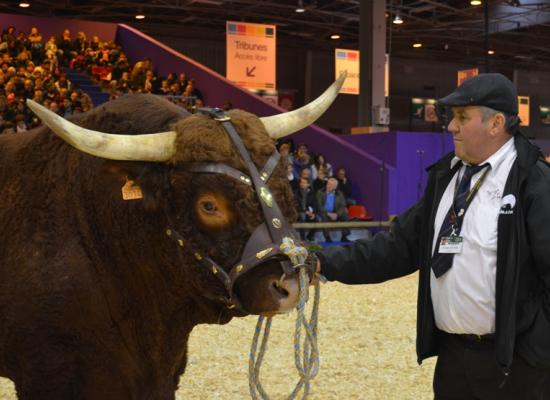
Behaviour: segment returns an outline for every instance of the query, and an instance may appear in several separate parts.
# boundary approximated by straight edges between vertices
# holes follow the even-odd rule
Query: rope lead
[[[286,400],[294,400],[302,390],[302,399],[306,399],[310,391],[310,381],[314,379],[319,371],[319,353],[317,343],[317,331],[320,291],[319,280],[315,284],[314,301],[310,318],[308,323],[305,313],[305,305],[308,299],[308,278],[305,266],[301,266],[299,273],[299,279],[300,295],[297,307],[297,314],[294,337],[294,353],[295,365],[300,377],[294,389]],[[270,400],[260,381],[260,370],[265,354],[272,321],[272,317],[267,318],[259,316],[256,326],[251,348],[249,362],[249,387],[251,398],[255,400]],[[301,332],[303,326],[305,332],[303,348],[301,342]],[[258,344],[263,325],[264,330],[259,351]]]

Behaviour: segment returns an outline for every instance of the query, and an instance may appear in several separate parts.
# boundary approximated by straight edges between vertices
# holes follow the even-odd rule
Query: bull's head
[[[288,260],[278,249],[284,240],[295,238],[289,224],[295,220],[294,200],[286,176],[286,166],[277,157],[274,141],[310,125],[325,111],[335,98],[345,78],[344,73],[329,89],[313,102],[297,110],[266,118],[258,118],[246,112],[235,110],[220,118],[198,114],[182,118],[168,131],[154,134],[122,135],[98,132],[84,128],[64,119],[32,101],[27,99],[28,106],[59,136],[78,150],[104,159],[135,162],[145,161],[158,163],[166,184],[160,194],[162,206],[157,209],[159,225],[178,245],[177,257],[185,271],[182,278],[192,273],[198,274],[201,278],[196,290],[206,297],[215,300],[222,299],[229,306],[237,304],[242,311],[255,314],[269,314],[289,311],[298,303],[298,275],[289,273]]]

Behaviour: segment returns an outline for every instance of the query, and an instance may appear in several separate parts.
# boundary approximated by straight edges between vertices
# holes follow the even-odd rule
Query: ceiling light
[[[333,34],[329,37],[334,40],[339,39],[342,37],[338,34]]]
[[[399,14],[396,14],[393,20],[394,25],[395,24],[399,24],[398,25],[403,23],[404,22],[402,18],[401,18]]]
[[[298,0],[298,2],[297,6],[295,10],[295,12],[300,13],[302,13],[306,11],[303,5],[303,0]]]
[[[494,55],[495,53],[495,51],[491,49],[490,51],[489,49],[487,53],[490,55]]]
[[[473,6],[478,6],[482,4],[482,1],[480,0],[471,0],[470,3]]]
[[[19,7],[23,8],[27,8],[30,7],[30,3],[22,2],[20,4],[19,2]]]
[[[135,14],[135,19],[140,20],[142,20],[146,18],[144,14],[137,14],[136,16]]]
[[[422,43],[418,42],[414,42],[416,43],[413,43],[413,48],[418,48],[422,47]]]

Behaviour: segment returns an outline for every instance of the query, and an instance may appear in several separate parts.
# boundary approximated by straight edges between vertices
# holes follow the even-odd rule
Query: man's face
[[[309,187],[309,183],[307,179],[302,178],[300,179],[300,183],[299,185],[301,190],[307,190]]]
[[[465,107],[453,107],[453,117],[447,129],[452,133],[455,149],[455,155],[462,160],[472,164],[478,164],[484,160],[483,156],[486,152],[486,149],[489,142],[489,131],[492,117],[485,122],[482,121],[482,113],[479,107],[475,106],[469,106]]]
[[[309,180],[310,178],[310,170],[306,168],[307,169],[303,169],[300,173],[300,178],[306,179]]]
[[[331,178],[327,181],[326,188],[327,192],[332,192],[336,190],[338,183],[337,179]]]

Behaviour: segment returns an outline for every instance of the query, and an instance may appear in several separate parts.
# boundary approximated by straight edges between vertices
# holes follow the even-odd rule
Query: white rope
[[[305,314],[305,305],[308,299],[308,290],[309,282],[306,268],[303,264],[305,257],[298,257],[302,260],[293,260],[297,265],[301,265],[299,273],[299,285],[300,295],[297,307],[297,315],[294,338],[294,352],[295,364],[300,377],[294,389],[287,399],[292,400],[296,398],[298,394],[302,389],[302,399],[306,399],[310,390],[310,381],[314,379],[319,371],[319,353],[317,343],[317,329],[320,292],[319,280],[315,284],[314,301],[309,322]],[[260,316],[257,322],[251,348],[249,362],[249,388],[252,400],[270,400],[260,381],[260,367],[265,355],[272,319]],[[257,348],[264,320],[265,324],[264,331],[259,350]],[[305,332],[303,346],[301,342],[301,330],[303,326]]]

